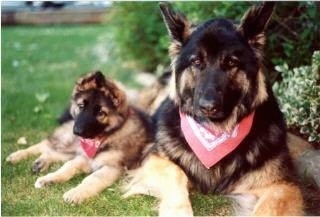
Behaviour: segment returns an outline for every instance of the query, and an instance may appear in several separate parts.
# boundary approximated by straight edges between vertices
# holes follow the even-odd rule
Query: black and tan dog
[[[265,71],[263,65],[263,48],[265,41],[264,30],[272,14],[274,3],[270,2],[249,9],[243,17],[240,24],[236,24],[226,19],[213,19],[196,26],[191,25],[183,15],[175,12],[165,2],[160,5],[161,11],[172,40],[169,52],[172,59],[172,77],[170,85],[170,95],[162,104],[155,114],[157,131],[155,145],[141,166],[132,174],[132,178],[126,187],[126,197],[135,194],[150,194],[160,198],[159,216],[189,216],[193,214],[188,192],[191,187],[206,193],[217,193],[229,196],[236,201],[238,214],[243,215],[303,215],[303,201],[300,190],[295,183],[291,158],[288,153],[285,121],[270,87],[265,80]]]
[[[15,163],[31,155],[41,154],[34,164],[33,168],[37,171],[43,171],[51,164],[58,161],[62,161],[66,162],[61,168],[54,172],[38,178],[35,184],[35,188],[40,188],[53,183],[59,183],[66,182],[78,173],[91,173],[79,185],[65,193],[63,197],[66,202],[79,203],[86,199],[99,193],[116,181],[126,168],[132,168],[139,160],[145,147],[151,138],[151,127],[149,117],[128,104],[124,91],[120,90],[115,83],[105,78],[101,72],[94,72],[79,79],[74,88],[72,96],[70,112],[73,116],[74,120],[65,123],[56,129],[52,135],[38,144],[11,154],[6,160]]]

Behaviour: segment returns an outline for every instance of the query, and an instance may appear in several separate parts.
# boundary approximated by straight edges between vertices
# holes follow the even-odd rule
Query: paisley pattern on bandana
[[[196,122],[193,118],[185,114],[180,112],[181,123],[180,121],[182,131],[187,142],[191,148],[198,158],[206,168],[210,168],[235,149],[249,133],[253,122],[254,112],[245,118],[239,123],[229,132],[217,132]]]

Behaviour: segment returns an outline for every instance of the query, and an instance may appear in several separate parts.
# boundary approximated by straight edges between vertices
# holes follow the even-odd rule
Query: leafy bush
[[[135,62],[138,68],[149,71],[154,71],[159,64],[164,65],[169,65],[169,60],[167,50],[169,43],[166,29],[161,17],[157,2],[115,2],[111,14],[111,26],[113,26],[114,40],[116,41],[119,54],[126,60],[130,60]],[[320,49],[320,31],[318,23],[320,19],[319,14],[320,4],[316,2],[277,2],[276,10],[267,31],[268,39],[268,45],[266,48],[267,56],[272,60],[273,64],[280,65],[286,62],[293,67],[307,64],[313,51]],[[174,2],[173,7],[185,13],[191,21],[197,23],[201,21],[216,17],[226,17],[232,19],[239,20],[248,7],[254,3],[250,2],[208,2]],[[271,63],[270,70],[273,68]]]
[[[318,2],[300,2],[278,2],[271,21],[268,27],[267,34],[268,32],[268,45],[266,48],[267,55],[272,58],[272,62],[276,65],[281,65],[285,62],[289,64],[292,67],[296,67],[308,64],[309,61],[313,52],[320,49],[320,30],[319,25],[320,13],[319,15],[320,5]]]
[[[278,98],[282,109],[286,117],[289,127],[300,129],[300,133],[307,135],[310,142],[320,142],[320,51],[315,51],[312,57],[312,62],[310,66],[303,66],[290,70],[287,64],[275,67],[281,74],[283,78],[282,82],[277,82],[272,86]]]
[[[112,26],[112,30],[119,54],[124,60],[133,60],[138,68],[143,70],[152,71],[156,68],[158,64],[169,64],[169,58],[167,54],[168,40],[165,36],[167,35],[165,25],[163,24],[157,2],[114,2],[113,8],[111,12],[111,17],[110,21]]]
[[[113,29],[114,39],[117,45],[119,54],[125,59],[134,61],[140,69],[154,72],[159,65],[167,65],[170,63],[167,49],[169,45],[169,40],[166,28],[161,16],[158,4],[157,2],[115,2],[112,9],[110,22]],[[213,17],[222,17],[227,14],[234,18],[240,18],[240,16],[250,4],[246,2],[240,3],[236,5],[230,2],[179,2],[174,3],[174,7],[184,12],[193,22],[198,22]]]

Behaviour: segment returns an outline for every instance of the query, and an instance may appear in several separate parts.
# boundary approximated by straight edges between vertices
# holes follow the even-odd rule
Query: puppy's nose
[[[206,115],[210,114],[212,115],[218,112],[219,111],[219,107],[220,107],[218,102],[212,99],[200,98],[199,101],[199,105],[201,112],[205,114]]]
[[[73,130],[73,132],[75,135],[82,136],[84,132],[84,129],[83,128],[76,125],[74,125]]]

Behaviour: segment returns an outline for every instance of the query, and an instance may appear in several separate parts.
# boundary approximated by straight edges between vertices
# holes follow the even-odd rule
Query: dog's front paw
[[[11,163],[13,164],[17,163],[23,159],[24,157],[24,152],[21,150],[14,152],[9,155],[6,159],[6,161]]]
[[[83,202],[88,197],[87,194],[76,187],[71,189],[65,193],[64,192],[63,198],[66,203],[70,203],[79,204]]]
[[[39,173],[44,171],[48,169],[49,165],[49,163],[44,159],[38,158],[40,159],[38,159],[33,163],[32,167],[32,171],[35,173]]]
[[[39,177],[36,181],[34,185],[36,189],[37,188],[41,188],[51,184],[55,182],[48,176],[42,176],[44,177]]]

